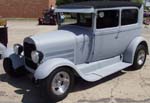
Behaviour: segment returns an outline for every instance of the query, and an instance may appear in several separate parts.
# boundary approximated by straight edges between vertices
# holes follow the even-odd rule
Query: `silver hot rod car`
[[[64,5],[60,6],[55,9],[55,13],[57,14],[58,26],[58,30],[48,33],[35,35],[28,37],[24,39],[23,45],[19,44],[15,44],[13,49],[7,49],[5,55],[4,63],[3,61],[4,69],[7,74],[13,77],[19,77],[24,75],[28,72],[32,73],[34,77],[40,84],[45,97],[51,101],[59,101],[63,99],[67,96],[71,89],[74,83],[74,77],[78,76],[89,82],[94,82],[123,69],[130,67],[133,69],[140,69],[144,65],[148,51],[148,46],[146,41],[141,35],[143,19],[143,6],[140,4],[128,2],[118,1],[86,1],[88,2],[83,2]],[[66,19],[62,22],[60,19],[60,14],[64,13]],[[72,18],[71,16],[72,14],[76,15]]]

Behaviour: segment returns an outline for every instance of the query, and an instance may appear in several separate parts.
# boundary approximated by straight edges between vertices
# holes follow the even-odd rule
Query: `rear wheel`
[[[42,81],[42,93],[45,99],[45,96],[47,101],[56,102],[61,100],[65,98],[68,94],[72,88],[74,83],[74,76],[72,72],[73,71],[71,71],[67,68],[60,68],[56,70],[49,75],[49,77]]]
[[[134,58],[134,62],[133,63],[132,68],[136,70],[137,69],[138,69],[142,68],[145,63],[146,58],[147,54],[146,55],[147,52],[145,51],[147,51],[145,46],[143,45],[139,45],[136,50]]]
[[[16,69],[13,68],[12,61],[10,58],[5,58],[3,62],[4,71],[10,76],[15,78],[24,76],[28,73],[27,72],[24,67],[25,66],[22,66]]]

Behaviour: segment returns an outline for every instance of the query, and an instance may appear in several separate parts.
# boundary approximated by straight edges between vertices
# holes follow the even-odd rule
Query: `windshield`
[[[92,14],[82,13],[60,13],[59,16],[60,14],[59,19],[59,23],[61,26],[68,25],[75,25],[85,27],[90,27],[88,28],[92,27]]]

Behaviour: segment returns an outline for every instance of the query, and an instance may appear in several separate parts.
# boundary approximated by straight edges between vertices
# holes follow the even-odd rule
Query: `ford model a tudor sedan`
[[[14,50],[7,50],[3,64],[5,70],[7,74],[13,77],[18,77],[22,76],[26,74],[25,70],[31,72],[36,80],[38,80],[42,87],[43,94],[51,101],[58,101],[63,99],[67,96],[73,85],[75,76],[79,76],[87,81],[92,82],[99,80],[109,75],[126,68],[131,66],[131,69],[140,69],[144,65],[148,52],[148,48],[147,43],[141,35],[142,26],[143,20],[143,6],[139,4],[135,3],[127,2],[119,2],[115,1],[111,2],[109,1],[105,2],[95,1],[87,1],[89,2],[84,2],[72,4],[69,4],[57,7],[55,11],[57,13],[59,25],[57,31],[50,32],[45,34],[41,34],[28,37],[24,39],[23,45],[17,44],[14,45]],[[66,19],[63,23],[58,15],[62,13],[65,15]],[[73,19],[71,16],[72,14],[76,15]]]

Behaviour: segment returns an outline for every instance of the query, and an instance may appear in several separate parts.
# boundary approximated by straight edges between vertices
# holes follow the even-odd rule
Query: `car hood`
[[[45,59],[56,58],[66,58],[72,61],[74,60],[74,50],[76,43],[76,41],[75,34],[71,32],[64,30],[56,30],[58,31],[48,32],[50,33],[38,34],[27,38],[23,41],[31,44],[34,44],[36,48],[36,50],[37,50],[43,53],[44,55],[44,61]]]
[[[84,30],[85,29],[78,28],[72,27],[74,28],[66,27],[65,28],[61,28],[58,30],[52,32],[41,34],[39,34],[29,37],[31,39],[25,39],[24,42],[33,43],[35,44],[37,50],[43,53],[45,58],[46,59],[55,58],[57,57],[62,58],[66,58],[72,61],[74,60],[74,57],[76,53],[75,48],[77,48],[77,44],[80,42],[82,42],[87,40],[90,38],[87,35],[88,31]]]

